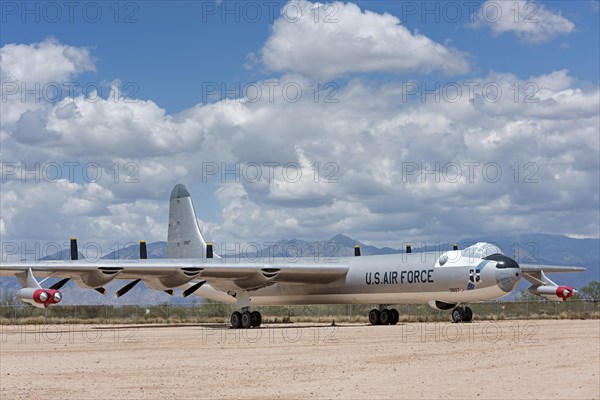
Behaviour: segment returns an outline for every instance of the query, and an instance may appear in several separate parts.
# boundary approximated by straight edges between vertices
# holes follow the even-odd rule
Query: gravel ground
[[[600,320],[536,320],[523,321],[477,322],[469,324],[435,323],[412,323],[393,326],[372,326],[353,324],[331,326],[314,324],[266,325],[260,329],[232,330],[222,325],[132,326],[125,327],[77,325],[0,326],[0,399],[91,399],[124,398],[130,399],[273,398],[487,398],[517,399],[524,398],[600,398]]]

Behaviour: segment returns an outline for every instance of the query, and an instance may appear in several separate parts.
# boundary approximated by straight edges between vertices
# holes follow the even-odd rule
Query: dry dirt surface
[[[392,326],[342,325],[337,326],[296,324],[292,325],[267,325],[259,329],[231,330],[222,325],[136,326],[123,327],[75,325],[1,326],[0,369],[0,399],[95,399],[118,398],[128,399],[275,398],[437,398],[518,399],[539,398],[600,399],[600,320],[537,320],[530,321],[475,322],[470,324],[435,323],[411,323]]]

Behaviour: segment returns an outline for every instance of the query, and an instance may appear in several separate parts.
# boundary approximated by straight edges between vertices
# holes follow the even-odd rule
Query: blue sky
[[[399,240],[453,240],[465,236],[539,232],[598,238],[599,212],[599,1],[490,1],[477,3],[374,1],[323,4],[307,2],[210,2],[79,2],[70,21],[68,2],[2,2],[0,40],[3,107],[0,140],[3,166],[1,232],[5,240],[47,242],[75,234],[102,243],[137,240],[142,233],[149,240],[163,240],[166,234],[167,200],[172,185],[183,181],[194,195],[202,229],[214,240],[241,241],[287,238],[324,239],[340,232],[372,244],[396,246]],[[27,98],[22,89],[54,84],[62,87],[69,82],[102,87],[102,101],[91,101],[77,94],[52,100]],[[64,166],[66,162],[80,162],[75,179],[33,179],[10,169],[19,163]],[[207,100],[207,85],[242,86],[255,82],[264,91],[258,102],[219,91]],[[237,179],[203,178],[202,170],[213,165],[241,165]],[[99,166],[103,178],[93,181],[81,175],[81,166]],[[281,87],[301,87],[303,98],[294,103],[282,94]],[[301,166],[302,179],[295,181],[285,178],[284,164]],[[243,179],[246,165],[259,165],[263,174],[260,180]],[[475,83],[475,97],[450,98],[456,85],[464,90]],[[499,101],[491,101],[481,87],[503,90]],[[109,99],[110,85],[116,83],[127,98]],[[335,182],[324,182],[325,166],[335,166]],[[135,182],[124,182],[125,167],[134,165]],[[268,164],[279,163],[272,181],[265,180]],[[264,90],[270,81],[278,86],[271,102]],[[490,179],[490,166],[501,173],[499,179]],[[461,168],[457,180],[450,175],[457,165]],[[119,179],[111,179],[116,164],[120,170]],[[466,176],[471,164],[474,178]],[[321,88],[315,101],[314,86]],[[22,198],[37,199],[24,205]],[[330,93],[335,103],[324,101]],[[39,226],[34,234],[26,227]],[[323,85],[334,84],[332,93]],[[315,165],[321,174],[314,178]]]
[[[145,2],[121,2],[118,8],[112,3],[97,3],[103,12],[96,23],[87,22],[95,19],[95,5],[85,13],[82,6],[75,9],[73,23],[69,22],[67,6],[61,4],[61,17],[54,23],[54,11],[38,4],[39,23],[35,22],[36,14],[21,15],[22,8],[19,2],[17,14],[4,10],[0,44],[37,42],[52,37],[63,43],[92,49],[97,71],[81,78],[97,81],[133,81],[139,85],[139,98],[153,100],[170,112],[176,112],[202,101],[202,81],[226,82],[230,88],[237,82],[245,83],[267,78],[274,75],[259,68],[248,70],[243,67],[246,55],[259,50],[268,36],[272,21],[268,14],[278,15],[286,2],[252,2],[252,7],[231,0],[213,6],[213,1],[197,2],[190,1],[176,2],[149,1]],[[538,2],[574,21],[577,27],[573,32],[537,46],[525,45],[509,33],[495,37],[487,30],[466,28],[472,17],[468,11],[475,8],[474,4],[466,2],[452,2],[452,7],[442,3],[378,1],[356,2],[361,8],[394,15],[410,30],[416,30],[441,43],[450,40],[452,46],[470,54],[474,72],[484,75],[491,71],[510,72],[523,79],[566,67],[577,79],[597,85],[599,49],[598,10],[591,0]],[[435,74],[415,75],[420,79],[449,80],[453,77]],[[261,9],[261,18],[254,18],[254,9]],[[389,79],[389,77],[371,74],[373,79]],[[405,74],[399,78],[413,79],[415,74]],[[34,11],[36,1],[27,6]],[[460,9],[460,20],[454,15]]]

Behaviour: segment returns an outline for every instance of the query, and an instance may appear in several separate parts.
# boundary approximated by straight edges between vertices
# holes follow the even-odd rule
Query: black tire
[[[464,319],[464,309],[461,307],[455,307],[452,312],[452,320],[454,323],[458,323],[463,321]]]
[[[232,313],[230,320],[233,329],[240,329],[242,326],[242,315],[240,312],[236,311],[237,312]]]
[[[262,317],[259,311],[253,311],[251,314],[251,325],[254,327],[258,327],[261,325],[262,321]]]
[[[369,313],[369,322],[373,325],[377,325],[381,324],[380,314],[379,310],[375,309],[372,309]]]
[[[250,312],[246,311],[247,312],[242,313],[241,320],[241,325],[243,329],[247,329],[251,327],[252,327],[252,316]]]
[[[464,310],[463,322],[471,322],[473,318],[473,313],[471,308],[469,307],[465,307]]]
[[[399,313],[397,309],[390,309],[390,311],[392,315],[392,319],[390,322],[391,325],[396,325],[399,321]]]
[[[392,314],[391,313],[388,309],[385,309],[380,312],[380,321],[382,325],[386,325],[390,324],[390,323],[393,318]]]

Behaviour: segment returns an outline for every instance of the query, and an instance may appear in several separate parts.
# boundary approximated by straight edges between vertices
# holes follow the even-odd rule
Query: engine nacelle
[[[29,304],[39,308],[45,308],[51,304],[55,304],[59,303],[62,299],[62,294],[57,290],[53,289],[31,288],[22,288],[16,292],[16,297],[22,301]]]
[[[429,302],[428,300],[428,305],[432,308],[436,310],[450,310],[454,308],[457,304],[458,303],[446,303],[441,301],[435,300],[430,300]]]
[[[571,286],[556,286],[542,285],[544,286],[530,287],[529,289],[530,293],[536,294],[548,299],[557,301],[560,300],[565,301],[572,296],[578,292]]]

